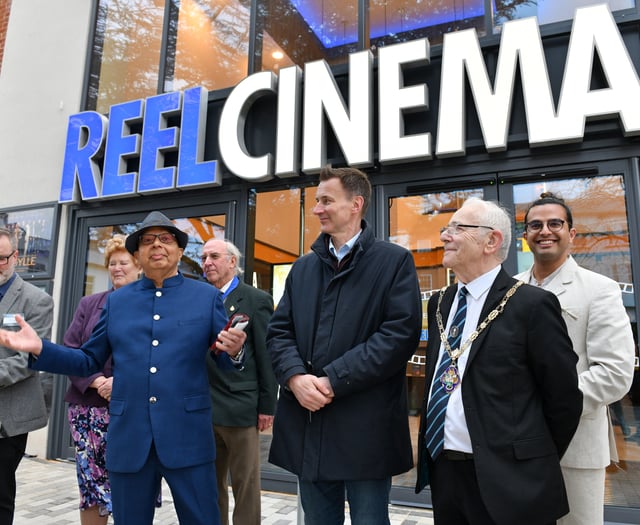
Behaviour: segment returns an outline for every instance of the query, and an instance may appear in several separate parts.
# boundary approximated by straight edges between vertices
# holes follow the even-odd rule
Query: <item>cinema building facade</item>
[[[467,198],[474,196],[501,201],[515,216],[513,243],[505,267],[512,275],[531,265],[532,256],[522,236],[524,210],[543,190],[561,194],[573,209],[577,232],[573,253],[579,263],[618,281],[635,336],[640,262],[640,11],[633,0],[608,2],[451,0],[438,1],[368,0],[43,0],[30,3],[14,2],[7,7],[8,23],[0,80],[3,162],[0,220],[20,233],[20,273],[53,295],[57,305],[54,332],[59,341],[81,296],[106,289],[110,282],[101,264],[105,241],[115,233],[129,233],[150,210],[161,209],[191,236],[180,269],[191,278],[202,279],[199,257],[202,244],[212,237],[232,239],[245,254],[245,279],[279,298],[288,269],[318,235],[319,225],[312,213],[318,172],[324,164],[356,166],[369,174],[374,190],[368,218],[377,236],[405,246],[414,256],[424,300],[456,276],[441,266],[442,252],[439,230]],[[611,409],[621,462],[607,469],[606,519],[640,524],[640,383],[635,380],[631,392]],[[57,378],[51,417],[45,440],[48,458],[71,457],[63,399],[65,378]],[[407,367],[411,427],[415,445],[425,366],[423,339]],[[263,435],[263,487],[295,491],[295,479],[266,461],[270,435]],[[428,494],[414,495],[414,471],[393,480],[392,501],[416,505],[429,504]]]

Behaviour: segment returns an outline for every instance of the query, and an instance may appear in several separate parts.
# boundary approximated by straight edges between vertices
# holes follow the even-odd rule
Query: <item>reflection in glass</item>
[[[348,54],[357,50],[358,31],[357,24],[357,0],[257,0],[257,40],[254,70],[276,70],[282,67],[294,64],[300,65],[315,60],[324,59],[330,64],[346,62]]]
[[[165,0],[99,0],[90,69],[90,84],[88,92],[87,108],[106,114],[112,105],[157,94],[164,9]]]
[[[215,90],[230,87],[240,82],[248,73],[248,59],[250,20],[250,0],[179,0],[171,18],[165,84],[165,92],[176,91],[196,86],[202,86],[210,90]]]
[[[499,26],[510,20],[520,19],[533,16],[537,16],[539,25],[569,20],[573,19],[576,8],[604,3],[608,4],[611,11],[615,11],[627,9],[635,7],[635,0],[611,0],[604,2],[600,0],[564,0],[560,1],[548,0],[518,0],[514,1],[500,0],[496,2],[496,10],[494,18],[495,25]]]
[[[15,271],[25,278],[39,274],[50,274],[52,270],[53,240],[55,226],[54,222],[55,210],[54,206],[47,207],[0,212],[0,227],[10,230],[15,235],[18,245],[18,256]]]
[[[407,371],[409,403],[409,420],[414,456],[417,457],[417,442],[420,409],[424,392],[424,382],[426,360],[425,353],[427,338],[427,303],[430,296],[444,286],[452,283],[455,278],[452,272],[442,266],[443,244],[440,238],[440,229],[449,223],[453,214],[461,207],[465,200],[471,197],[483,197],[483,189],[471,189],[466,190],[389,198],[389,240],[410,250],[414,258],[422,296],[423,308],[422,333],[419,347],[407,365]],[[415,468],[409,472],[393,478],[393,486],[415,487],[416,472]]]
[[[442,36],[446,33],[463,29],[476,28],[480,36],[485,35],[485,0],[442,0],[431,2],[418,2],[407,0],[371,0],[369,5],[370,23],[370,36],[372,43],[378,46],[388,44],[407,41],[427,37],[432,45],[442,43]]]

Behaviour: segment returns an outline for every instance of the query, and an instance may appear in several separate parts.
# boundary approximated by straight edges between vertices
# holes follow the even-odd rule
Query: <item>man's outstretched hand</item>
[[[4,329],[0,329],[0,345],[16,351],[27,352],[31,353],[35,355],[39,355],[42,349],[42,341],[33,328],[26,322],[22,316],[16,314],[15,319],[20,327],[20,331],[11,331]]]

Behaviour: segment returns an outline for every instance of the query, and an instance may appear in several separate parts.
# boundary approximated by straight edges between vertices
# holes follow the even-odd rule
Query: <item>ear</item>
[[[502,233],[498,230],[491,230],[487,238],[486,245],[488,253],[494,253],[498,251],[502,245],[503,241],[503,237]]]
[[[361,213],[363,208],[364,201],[364,197],[357,195],[359,196],[354,196],[352,202],[352,211],[357,214]]]

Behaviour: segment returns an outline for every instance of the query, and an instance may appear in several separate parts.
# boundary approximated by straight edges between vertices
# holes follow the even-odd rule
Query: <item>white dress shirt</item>
[[[444,449],[472,453],[472,448],[463,408],[462,393],[464,386],[464,371],[472,345],[470,345],[460,357],[457,362],[458,372],[461,378],[461,383],[450,395],[445,418],[444,443]],[[465,324],[462,332],[461,345],[467,341],[476,328],[480,321],[480,315],[488,293],[501,268],[500,264],[493,269],[467,284],[458,283],[458,290],[464,286],[467,290],[467,310]],[[456,294],[446,325],[446,333],[448,333],[457,308],[458,300],[458,294]],[[445,350],[442,344],[440,346],[438,363],[436,365],[436,371]]]

